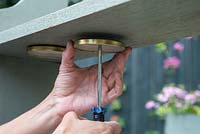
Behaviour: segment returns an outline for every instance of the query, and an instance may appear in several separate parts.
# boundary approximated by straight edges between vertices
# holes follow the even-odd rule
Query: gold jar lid
[[[64,46],[50,45],[31,45],[33,46],[28,46],[27,51],[27,53],[31,56],[32,56],[45,59],[54,60],[60,60],[62,56],[62,52],[63,52],[65,48]]]
[[[105,53],[114,53],[119,52],[124,50],[126,46],[122,43],[118,41],[105,39],[80,39],[76,41],[75,42],[74,46],[77,50],[78,49],[82,51],[84,51],[97,52],[98,50],[98,46],[101,45],[102,47],[102,51]]]

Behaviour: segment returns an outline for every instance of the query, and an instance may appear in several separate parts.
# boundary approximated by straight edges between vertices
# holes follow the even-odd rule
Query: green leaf
[[[170,107],[166,107],[160,106],[156,111],[156,115],[160,116],[162,118],[166,116],[168,114],[173,112],[173,109]]]
[[[196,115],[199,115],[200,117],[200,106],[193,106],[193,110],[195,111]]]
[[[178,84],[178,87],[181,89],[185,89],[185,86],[182,84]]]
[[[125,125],[125,119],[121,117],[120,117],[118,121],[117,121],[123,129],[124,128],[125,128],[126,123]]]
[[[123,87],[122,91],[124,92],[127,91],[127,87],[125,83],[123,83]]]
[[[160,134],[160,132],[155,130],[148,130],[150,131],[146,131],[145,134]]]
[[[155,45],[155,50],[160,53],[167,51],[167,47],[165,43],[163,42],[161,43],[159,43]]]
[[[120,109],[122,108],[121,101],[119,99],[115,99],[112,103],[111,106],[111,110],[116,111],[122,110]]]

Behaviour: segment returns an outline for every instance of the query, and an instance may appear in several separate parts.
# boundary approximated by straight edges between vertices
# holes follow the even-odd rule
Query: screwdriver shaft
[[[102,45],[99,45],[98,48],[98,92],[97,90],[98,98],[98,107],[101,107],[101,103],[102,93]]]

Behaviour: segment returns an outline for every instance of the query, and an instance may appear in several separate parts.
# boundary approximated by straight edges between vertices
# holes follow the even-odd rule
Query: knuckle
[[[122,95],[122,91],[120,90],[117,95],[117,96],[121,96]]]
[[[116,96],[118,96],[122,95],[122,88],[120,87],[116,89]]]
[[[122,94],[122,89],[120,88],[116,88],[115,95],[114,93],[115,98],[121,96]]]

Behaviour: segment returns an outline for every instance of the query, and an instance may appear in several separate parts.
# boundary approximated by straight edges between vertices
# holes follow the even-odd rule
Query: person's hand
[[[97,106],[97,65],[91,66],[92,67],[81,68],[77,67],[74,63],[74,51],[73,42],[69,41],[65,50],[62,55],[62,61],[60,67],[59,73],[56,80],[54,88],[52,93],[56,100],[56,106],[61,115],[63,115],[69,111],[74,111],[77,113],[82,114],[89,111],[92,106]],[[102,104],[106,104],[110,102],[117,97],[121,95],[122,92],[123,80],[124,65],[128,57],[131,52],[131,48],[127,48],[122,52],[116,54],[112,60],[107,62],[103,64],[102,85]]]
[[[67,49],[63,53],[62,57],[62,61],[59,72],[54,87],[52,91],[42,102],[32,109],[13,120],[4,125],[0,126],[0,134],[10,133],[19,134],[46,134],[55,129],[60,123],[67,112],[74,111],[79,114],[82,114],[90,110],[92,107],[97,105],[97,65],[89,67],[83,68],[78,68],[74,63],[74,53],[73,42],[68,42]],[[126,50],[120,53],[116,54],[112,60],[107,62],[103,64],[102,85],[102,103],[105,104],[110,102],[117,97],[122,94],[122,87],[123,83],[122,78],[124,69],[124,65],[132,49],[128,48]],[[89,121],[76,121],[81,123],[82,128],[88,127],[86,123],[91,126],[92,129],[94,126],[96,131],[97,129],[94,124],[93,126],[93,122]],[[103,126],[106,124],[98,122],[94,123],[99,125],[96,126]],[[70,121],[66,126],[71,124]]]
[[[86,119],[79,118],[74,112],[70,112],[66,114],[63,119],[59,126],[57,127],[53,134],[120,134],[121,130],[121,129],[118,123],[111,121],[113,122],[102,122],[90,121]]]

